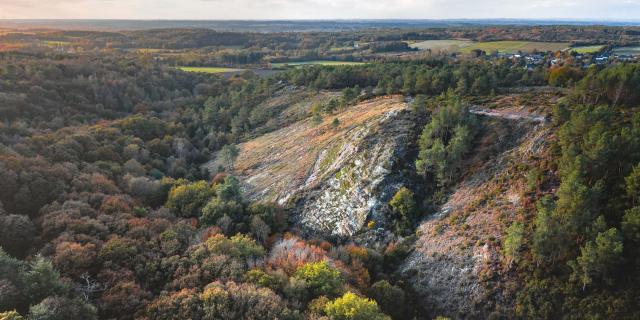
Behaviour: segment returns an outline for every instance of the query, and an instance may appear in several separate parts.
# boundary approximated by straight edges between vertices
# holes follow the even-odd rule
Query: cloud
[[[502,0],[307,0],[46,0],[0,0],[0,18],[90,18],[133,19],[326,19],[379,18],[441,19],[454,18],[559,18],[580,19],[593,18],[616,19],[637,19],[640,15],[640,0],[564,0],[534,0],[524,1]]]

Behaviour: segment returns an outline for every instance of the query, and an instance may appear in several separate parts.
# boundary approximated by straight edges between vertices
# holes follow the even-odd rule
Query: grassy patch
[[[356,180],[354,169],[356,167],[351,163],[341,168],[337,173],[335,177],[339,182],[339,186],[341,193],[345,193],[352,188],[352,181]]]
[[[156,53],[169,52],[170,50],[161,49],[153,48],[139,48],[134,50],[140,54],[151,54]]]
[[[544,42],[522,41],[499,41],[477,42],[469,40],[452,40],[431,40],[409,43],[410,47],[425,50],[429,49],[434,50],[444,50],[454,52],[468,53],[476,49],[482,50],[488,53],[494,52],[507,53],[514,53],[519,51],[526,52],[531,52],[535,50],[542,51],[554,51],[566,49],[570,43],[558,42]]]
[[[51,47],[68,46],[72,44],[71,42],[65,41],[44,41],[44,44]]]
[[[542,51],[554,51],[566,49],[569,45],[568,43],[558,42],[543,42],[521,41],[491,41],[489,42],[475,42],[471,45],[462,48],[461,52],[468,53],[475,49],[483,50],[488,53],[494,52],[496,51],[500,53],[515,53],[519,51],[526,52],[531,52],[535,50]]]
[[[245,46],[243,45],[224,45],[219,47],[231,50],[240,50],[245,48]]]
[[[333,163],[334,163],[336,158],[337,158],[338,154],[342,147],[342,145],[338,143],[334,144],[329,150],[326,151],[325,155],[321,161],[319,166],[320,172],[324,173],[329,166]]]
[[[426,40],[428,41],[423,41],[411,43],[408,44],[412,48],[423,50],[439,50],[458,51],[462,48],[469,46],[473,44],[473,42],[469,40]]]
[[[308,65],[313,65],[334,66],[357,65],[365,64],[363,62],[341,61],[314,60],[314,61],[291,62],[283,63],[273,63],[272,66],[274,68],[284,68],[288,66],[293,67]]]
[[[224,73],[228,73],[244,71],[244,69],[227,68],[219,67],[176,67],[179,69],[186,72],[204,73],[215,74]]]
[[[331,52],[348,51],[353,51],[356,49],[353,47],[346,46],[348,47],[333,47],[328,50]]]
[[[598,52],[604,48],[606,46],[602,45],[590,45],[588,46],[580,46],[572,47],[571,50],[581,54],[590,53],[594,53]]]

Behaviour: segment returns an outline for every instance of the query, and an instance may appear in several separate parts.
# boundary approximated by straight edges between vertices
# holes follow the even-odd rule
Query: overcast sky
[[[616,20],[640,20],[640,0],[437,0],[0,0],[0,18],[10,19],[14,18],[37,19],[69,18],[84,19],[96,18],[101,19],[201,19],[205,20],[228,19],[318,19],[389,18],[427,19],[476,18],[587,19]]]

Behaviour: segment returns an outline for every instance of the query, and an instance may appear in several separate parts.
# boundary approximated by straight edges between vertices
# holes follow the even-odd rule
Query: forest
[[[523,169],[527,184],[521,213],[507,224],[498,246],[502,262],[481,279],[502,293],[486,296],[488,309],[461,318],[523,319],[640,319],[640,96],[640,63],[579,66],[567,52],[562,66],[538,65],[529,69],[523,60],[443,55],[416,56],[411,59],[369,56],[386,51],[411,51],[403,40],[445,38],[458,33],[489,40],[507,33],[509,38],[557,41],[539,28],[504,27],[491,34],[487,30],[450,28],[411,32],[392,29],[368,35],[370,31],[267,34],[165,29],[125,33],[63,31],[60,35],[91,39],[91,46],[104,45],[105,49],[83,52],[67,52],[31,47],[0,52],[0,320],[35,319],[427,319],[460,318],[423,304],[410,281],[397,271],[421,235],[416,226],[436,212],[459,184],[487,126],[470,108],[517,90],[551,90],[558,98],[545,111],[551,146]],[[419,133],[410,139],[415,153],[405,163],[414,182],[396,191],[388,202],[391,240],[374,247],[352,239],[302,233],[293,218],[295,199],[282,203],[246,197],[242,180],[233,174],[241,144],[281,128],[282,106],[266,103],[280,92],[296,89],[312,94],[335,93],[335,99],[306,109],[300,121],[334,118],[333,127],[343,126],[335,115],[359,103],[395,95],[406,98]],[[207,46],[219,58],[235,65],[256,63],[271,54],[274,61],[322,55],[316,48],[330,48],[362,40],[362,33],[372,41],[366,48],[368,63],[359,65],[293,67],[266,77],[249,72],[228,76],[183,72],[166,62],[120,49],[161,48],[198,52]],[[615,36],[599,27],[539,27],[574,31],[588,42],[616,40],[621,33],[636,42],[637,33],[616,28]],[[204,165],[215,157],[222,157],[225,164],[213,169]],[[14,34],[1,36],[2,42],[37,36]],[[242,46],[242,53],[230,54],[217,46]],[[573,33],[553,32],[559,39]]]

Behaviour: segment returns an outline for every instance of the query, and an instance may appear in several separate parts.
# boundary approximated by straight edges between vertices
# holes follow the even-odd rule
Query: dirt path
[[[473,114],[484,116],[500,118],[511,120],[522,120],[535,122],[540,123],[546,123],[547,121],[546,117],[541,115],[533,114],[523,109],[519,110],[515,110],[514,108],[502,109],[488,109],[478,105],[474,105],[470,108],[469,112]]]

